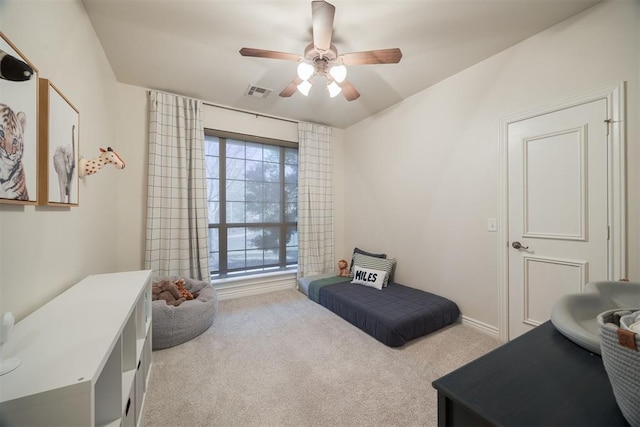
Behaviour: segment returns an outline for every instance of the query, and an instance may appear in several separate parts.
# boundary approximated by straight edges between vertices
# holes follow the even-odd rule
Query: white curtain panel
[[[178,276],[210,281],[206,179],[204,155],[204,129],[201,117],[202,101],[150,90],[149,109],[149,134],[148,187],[145,266],[159,276]]]
[[[336,269],[334,254],[334,214],[333,195],[332,142],[331,127],[301,122],[298,127],[299,131],[299,150],[298,213],[298,242],[299,246],[298,269],[298,278],[323,273],[327,273]]]

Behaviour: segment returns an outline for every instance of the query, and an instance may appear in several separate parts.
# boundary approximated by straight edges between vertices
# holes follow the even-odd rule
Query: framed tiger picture
[[[29,204],[37,204],[38,152],[38,71],[1,31],[0,34],[0,203]]]
[[[46,79],[40,78],[39,131],[39,169],[38,204],[52,206],[79,206],[79,181],[78,177],[79,149],[79,111],[53,83]]]

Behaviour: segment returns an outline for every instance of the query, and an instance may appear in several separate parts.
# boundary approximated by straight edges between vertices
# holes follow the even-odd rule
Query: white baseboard
[[[490,325],[472,318],[462,315],[461,314],[460,319],[461,323],[475,328],[483,332],[496,338],[499,338],[499,331],[497,327]]]
[[[217,291],[218,299],[224,300],[248,296],[289,289],[295,289],[296,285],[296,279],[295,274],[286,276],[274,277],[266,277],[258,279],[248,279],[247,281],[235,282],[228,284],[220,284],[214,286]]]

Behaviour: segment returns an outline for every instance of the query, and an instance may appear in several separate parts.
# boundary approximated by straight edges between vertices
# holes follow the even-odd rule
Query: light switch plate
[[[497,230],[497,219],[495,218],[489,218],[488,221],[488,228],[487,226],[488,231],[492,232],[496,232]]]

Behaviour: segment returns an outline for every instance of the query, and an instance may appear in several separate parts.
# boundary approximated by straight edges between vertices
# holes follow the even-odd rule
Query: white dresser
[[[152,360],[151,307],[151,270],[90,275],[16,324],[9,342],[4,350],[4,357],[18,357],[22,364],[15,370],[0,377],[0,426],[50,426],[54,425],[75,426],[136,426],[140,416]]]

